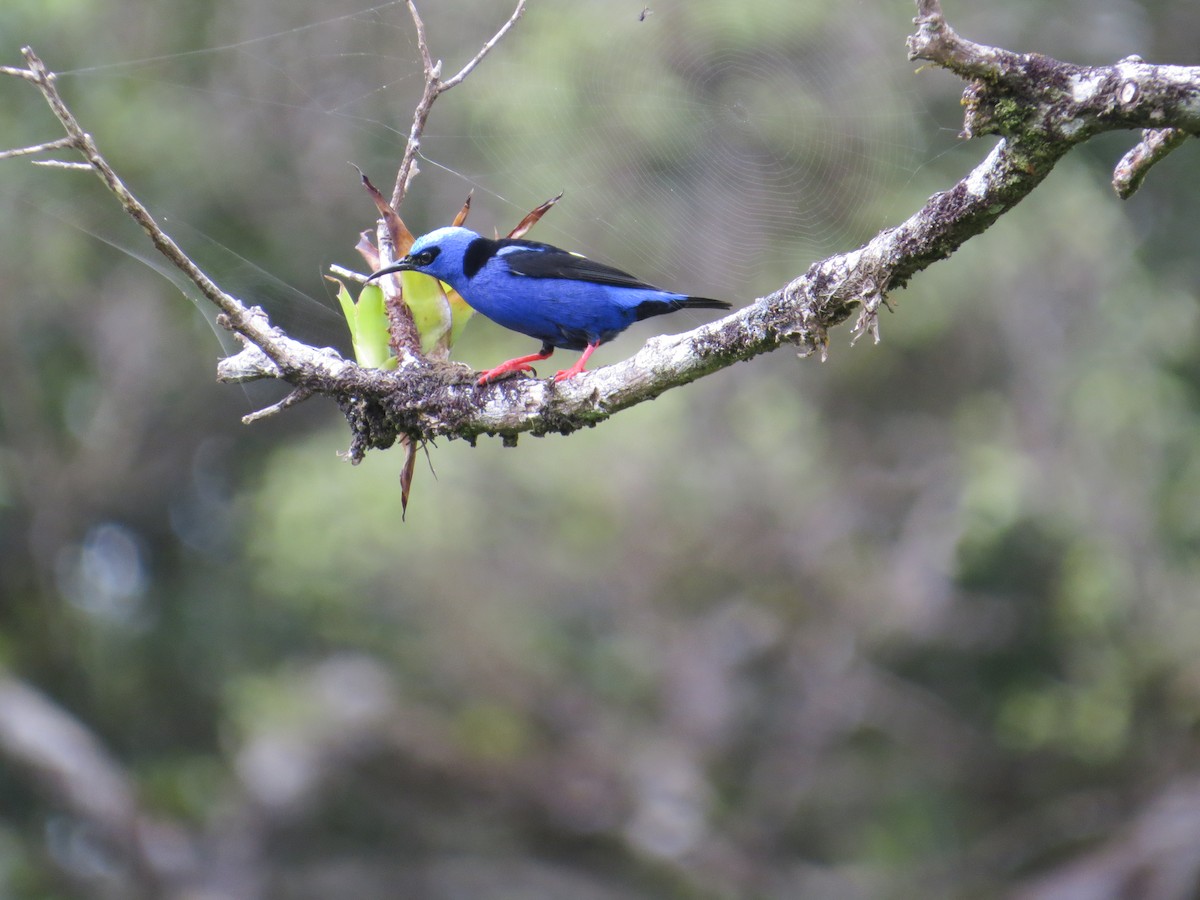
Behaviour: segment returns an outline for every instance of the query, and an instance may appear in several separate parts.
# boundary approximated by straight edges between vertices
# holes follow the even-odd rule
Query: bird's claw
[[[554,377],[554,382],[557,383],[568,380],[584,372],[584,367],[589,354],[585,354],[575,365],[568,369],[558,371]]]
[[[536,371],[533,366],[527,364],[523,364],[518,366],[505,367],[503,366],[483,372],[476,381],[477,386],[483,386],[500,380],[509,378],[520,373],[527,372],[531,373],[536,377]]]

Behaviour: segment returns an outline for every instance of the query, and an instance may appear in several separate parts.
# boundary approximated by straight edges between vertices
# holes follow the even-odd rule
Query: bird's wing
[[[658,290],[652,286],[623,271],[579,255],[567,252],[549,245],[526,241],[500,241],[497,255],[503,259],[513,274],[535,278],[553,278],[584,281],[618,287]]]

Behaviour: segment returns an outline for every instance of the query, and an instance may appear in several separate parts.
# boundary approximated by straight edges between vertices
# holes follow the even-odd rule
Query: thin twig
[[[0,160],[68,148],[76,146],[74,140],[68,136],[53,141],[37,145],[5,151],[0,151]]]
[[[418,47],[422,58],[424,71],[428,82],[435,67],[429,48],[424,22],[417,9],[413,0],[408,0],[407,5],[414,24],[418,41]]]
[[[271,405],[242,417],[242,423],[247,425],[275,415],[310,398],[314,392],[310,389],[302,387],[297,387],[279,401]]]
[[[430,54],[423,21],[414,3],[409,0],[408,6],[416,31],[423,64],[425,83],[422,96],[414,110],[413,118],[396,178],[391,199],[391,207],[394,211],[399,208],[407,192],[409,184],[416,173],[416,158],[424,128],[434,101],[438,95],[437,87],[440,74],[440,62],[434,62]]]
[[[508,32],[513,27],[523,14],[525,6],[525,0],[519,0],[513,13],[508,20],[490,40],[485,43],[475,57],[466,64],[457,74],[441,83],[439,93],[454,87],[466,78],[483,59]]]
[[[95,169],[88,163],[75,162],[60,160],[34,160],[30,164],[41,167],[91,172]]]
[[[1114,169],[1113,186],[1120,199],[1128,199],[1137,191],[1151,168],[1188,139],[1188,134],[1179,128],[1144,129],[1142,140],[1123,156]]]
[[[365,282],[367,276],[359,272],[354,271],[338,264],[332,264],[328,267],[330,272],[345,279],[360,283]]]
[[[149,211],[128,188],[99,151],[92,137],[83,128],[63,100],[55,85],[55,76],[29,46],[21,49],[28,65],[27,75],[19,75],[35,83],[66,133],[64,146],[74,147],[87,160],[87,164],[117,198],[121,205],[146,233],[156,248],[198,288],[200,292],[223,312],[231,326],[257,344],[281,369],[288,370],[287,353],[268,328],[257,327],[246,306],[223,290],[187,256],[171,237],[162,230]],[[6,69],[6,74],[16,74]]]
[[[512,14],[502,27],[482,46],[480,50],[456,75],[445,81],[440,80],[442,61],[432,59],[424,23],[413,0],[408,0],[407,5],[416,31],[419,51],[421,55],[425,80],[422,96],[414,110],[412,123],[400,165],[398,169],[391,200],[392,209],[399,209],[413,178],[416,174],[416,160],[425,126],[433,104],[440,94],[461,83],[508,32],[523,15],[526,0],[519,0]]]
[[[36,77],[30,70],[6,66],[0,66],[0,75],[22,78],[31,81],[37,81]]]

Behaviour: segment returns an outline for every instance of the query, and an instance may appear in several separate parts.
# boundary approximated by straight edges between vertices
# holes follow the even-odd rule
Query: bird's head
[[[389,273],[404,271],[417,271],[437,278],[453,286],[464,278],[464,261],[469,245],[479,238],[479,234],[462,227],[452,226],[441,228],[417,238],[411,246],[407,255],[393,265],[379,270],[371,274],[368,281]]]

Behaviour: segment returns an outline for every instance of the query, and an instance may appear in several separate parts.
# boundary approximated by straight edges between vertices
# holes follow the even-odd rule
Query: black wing
[[[573,254],[550,245],[517,239],[498,240],[497,254],[503,259],[514,274],[535,278],[554,278],[584,281],[619,287],[660,290],[623,271],[585,257]],[[506,250],[510,246],[518,249]]]

